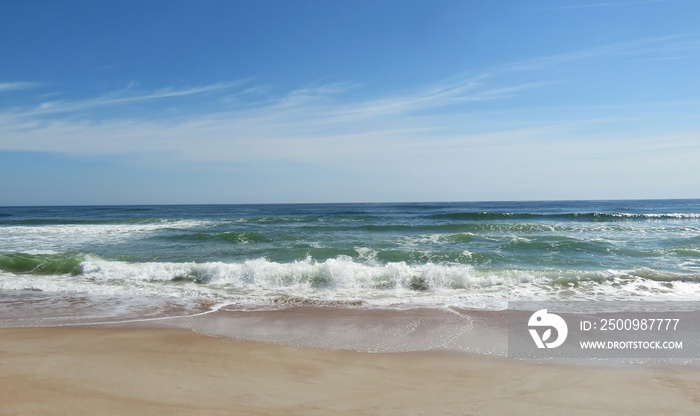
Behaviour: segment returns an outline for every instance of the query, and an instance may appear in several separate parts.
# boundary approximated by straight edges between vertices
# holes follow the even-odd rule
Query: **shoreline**
[[[517,414],[559,415],[696,414],[700,408],[700,371],[694,367],[632,368],[576,366],[533,363],[502,357],[451,351],[433,351],[373,353],[292,346],[203,335],[184,328],[126,325],[101,325],[45,328],[0,328],[0,412],[4,415],[79,415],[83,414],[194,415],[261,415],[292,414],[344,415],[357,414],[380,415],[428,414],[490,415]]]
[[[180,315],[176,309],[161,311],[161,315],[102,320],[86,319],[72,320],[62,316],[61,309],[53,310],[55,317],[35,318],[28,321],[9,319],[0,320],[0,329],[39,328],[101,328],[174,329],[191,331],[206,336],[294,347],[372,353],[430,352],[452,352],[472,354],[550,365],[571,365],[581,367],[658,368],[691,368],[700,371],[700,362],[695,358],[665,358],[623,357],[538,358],[534,356],[509,355],[509,312],[501,310],[484,310],[453,307],[418,307],[410,309],[333,306],[286,305],[274,308],[242,308],[231,304],[202,306],[197,312]],[[42,310],[41,315],[46,316],[47,310]]]

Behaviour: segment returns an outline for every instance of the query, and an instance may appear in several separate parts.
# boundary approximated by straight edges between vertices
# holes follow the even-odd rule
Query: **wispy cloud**
[[[347,82],[312,85],[275,96],[266,88],[252,85],[248,82],[223,83],[184,89],[166,89],[138,94],[130,88],[82,100],[51,101],[23,111],[11,110],[0,111],[1,126],[0,150],[42,151],[79,154],[164,154],[183,159],[203,161],[261,160],[334,161],[338,163],[353,155],[386,154],[399,147],[406,151],[418,143],[425,147],[427,138],[455,124],[430,113],[437,108],[467,106],[476,102],[510,99],[542,84],[538,83],[509,84],[483,76],[455,79],[417,89],[408,93],[379,97],[355,83]],[[138,104],[158,100],[174,105],[180,103],[187,109],[189,99],[208,98],[219,104],[207,106],[208,112],[179,111],[176,117],[150,117],[135,111],[116,112],[119,116],[92,113],[100,108],[134,108],[148,110]],[[230,106],[225,102],[232,97],[239,101]]]
[[[530,89],[534,89],[546,84],[548,82],[529,82],[507,85],[501,80],[490,80],[487,74],[477,76],[450,80],[414,90],[410,92],[379,97],[370,97],[358,100],[345,100],[340,97],[336,100],[337,92],[325,87],[321,89],[306,89],[294,91],[274,104],[263,108],[262,112],[267,116],[275,113],[278,117],[289,116],[290,120],[301,121],[307,125],[316,124],[336,124],[364,122],[386,118],[417,116],[423,112],[451,107],[457,107],[473,103],[514,98]]]
[[[634,61],[639,62],[663,61],[689,60],[694,59],[700,59],[700,54],[696,55],[691,55],[669,56],[653,57],[645,58],[641,58],[633,59]]]
[[[238,82],[218,83],[210,85],[182,89],[168,88],[146,93],[133,93],[130,88],[112,92],[105,95],[79,100],[66,100],[46,101],[33,108],[27,110],[15,111],[12,116],[22,118],[63,113],[72,113],[81,112],[86,113],[91,110],[103,107],[136,103],[157,100],[197,95],[214,92],[219,92],[241,84],[243,81]]]
[[[528,8],[524,11],[538,11],[561,10],[565,10],[589,8],[624,6],[632,6],[649,4],[656,3],[664,3],[672,1],[670,0],[643,0],[639,1],[628,1],[608,2],[586,3],[572,5],[568,5],[545,7]]]
[[[554,67],[559,65],[597,59],[623,56],[627,57],[632,56],[642,58],[657,58],[665,56],[664,54],[673,53],[677,54],[679,50],[688,51],[700,51],[700,45],[697,41],[697,34],[682,34],[676,35],[650,38],[619,42],[587,48],[556,54],[513,62],[504,66],[503,70],[534,70]]]
[[[11,108],[0,109],[0,119],[7,121],[13,119],[22,125],[50,118],[70,117],[88,122],[104,122],[105,117],[124,121],[132,117],[138,120],[152,120],[159,108],[184,109],[178,112],[161,114],[166,118],[173,113],[177,119],[163,121],[170,124],[187,123],[191,116],[199,120],[239,120],[242,124],[276,122],[288,127],[304,128],[308,131],[319,126],[340,126],[346,123],[412,116],[429,111],[491,101],[512,99],[561,81],[549,75],[548,80],[539,75],[538,70],[553,69],[586,61],[605,63],[611,57],[623,57],[627,60],[658,60],[689,59],[700,52],[700,42],[693,33],[620,42],[513,62],[493,68],[478,75],[456,77],[409,91],[379,96],[371,93],[371,87],[352,82],[342,82],[318,84],[295,89],[281,94],[268,85],[252,85],[252,79],[183,88],[166,88],[150,91],[140,90],[134,85],[97,96],[80,99],[52,99],[29,105],[18,104]],[[0,91],[33,88],[35,83],[0,83]],[[193,116],[187,115],[195,110],[194,102],[207,108]],[[513,75],[530,71],[526,77]]]
[[[30,82],[10,82],[8,83],[0,83],[0,92],[10,91],[23,90],[34,88],[39,86],[41,84]]]
[[[535,94],[555,82],[533,69],[554,68],[567,64],[617,55],[654,58],[659,50],[698,47],[692,36],[686,35],[622,42],[516,62],[475,75],[458,77],[390,94],[373,93],[371,86],[350,82],[314,84],[284,92],[267,85],[256,85],[250,80],[212,84],[203,86],[145,91],[134,86],[84,99],[46,101],[37,105],[0,109],[0,150],[52,152],[86,155],[103,154],[135,154],[154,160],[172,160],[223,165],[257,161],[286,161],[347,167],[353,169],[368,163],[402,170],[429,154],[433,168],[440,168],[440,160],[450,160],[453,166],[462,166],[458,158],[488,157],[487,148],[511,155],[511,162],[521,154],[548,153],[550,148],[568,152],[567,142],[575,142],[575,149],[587,149],[587,134],[605,132],[605,126],[643,128],[636,113],[602,108],[568,112],[564,118],[552,115],[568,104],[581,106],[589,103],[561,101],[546,103],[548,110],[536,114],[530,101],[511,110],[508,104]],[[625,136],[606,135],[607,139],[623,148]],[[681,134],[685,146],[693,135]],[[180,110],[171,113],[161,108]]]

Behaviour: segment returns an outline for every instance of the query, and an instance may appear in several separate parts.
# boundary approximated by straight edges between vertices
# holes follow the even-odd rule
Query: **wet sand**
[[[0,415],[390,415],[634,415],[647,414],[696,415],[700,413],[700,371],[696,368],[602,368],[537,364],[485,355],[436,351],[417,352],[371,353],[294,347],[205,336],[183,328],[83,327],[0,329]]]

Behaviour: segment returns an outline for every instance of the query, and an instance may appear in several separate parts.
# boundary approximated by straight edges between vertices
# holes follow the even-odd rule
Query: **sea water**
[[[700,200],[651,200],[647,201],[595,201],[249,205],[44,207],[0,207],[0,326],[23,326],[147,319],[202,313],[215,309],[242,310],[276,310],[293,306],[335,306],[354,309],[436,309],[499,311],[512,300],[700,301]]]

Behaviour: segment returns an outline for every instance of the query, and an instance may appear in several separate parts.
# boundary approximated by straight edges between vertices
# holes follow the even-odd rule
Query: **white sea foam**
[[[217,223],[212,221],[190,220],[159,220],[161,221],[126,224],[60,224],[36,226],[34,225],[6,226],[2,227],[3,233],[14,234],[35,234],[40,233],[44,234],[95,235],[131,234],[137,232],[147,232],[165,229],[183,229],[187,228],[209,226]]]
[[[696,282],[700,277],[660,274],[648,269],[630,270],[581,271],[500,269],[480,270],[461,264],[361,263],[345,255],[319,262],[310,258],[287,263],[275,262],[262,258],[235,263],[216,262],[200,263],[149,262],[135,263],[107,260],[94,256],[86,256],[81,265],[82,272],[77,275],[43,275],[0,273],[0,291],[32,290],[60,294],[78,294],[115,297],[124,296],[188,299],[194,303],[205,301],[234,303],[254,307],[290,304],[335,304],[409,308],[425,306],[452,306],[483,309],[505,309],[509,300],[694,300],[700,298],[700,286]]]
[[[0,227],[0,231],[3,237],[0,241],[0,252],[37,252],[65,251],[66,246],[76,246],[109,241],[115,242],[147,236],[164,229],[186,229],[198,227],[207,227],[217,224],[212,221],[190,220],[160,220],[162,221],[127,224],[74,224],[32,225],[17,225]]]
[[[700,219],[700,214],[696,213],[646,213],[642,214],[636,213],[615,213],[611,214],[606,214],[612,217],[629,218],[647,218],[654,219],[658,218],[663,219]]]

